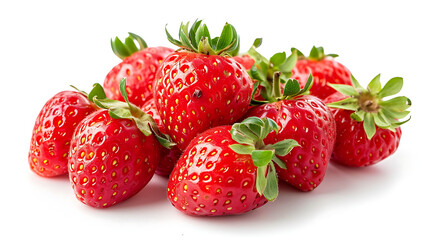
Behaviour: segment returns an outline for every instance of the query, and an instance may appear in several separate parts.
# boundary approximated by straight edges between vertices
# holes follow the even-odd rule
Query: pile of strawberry
[[[226,23],[219,37],[211,38],[207,26],[198,20],[192,24],[180,24],[179,39],[175,39],[166,31],[168,40],[179,48],[175,50],[165,47],[149,47],[140,36],[132,34],[123,42],[116,38],[112,43],[113,52],[123,60],[108,73],[103,85],[96,84],[89,93],[78,90],[59,92],[45,104],[35,122],[29,153],[29,163],[32,170],[40,176],[49,177],[68,174],[77,199],[90,206],[101,208],[109,207],[132,197],[150,181],[155,173],[170,178],[166,189],[169,200],[175,208],[191,215],[225,215],[240,214],[260,207],[278,196],[278,179],[287,183],[302,191],[312,191],[321,184],[330,161],[353,167],[369,166],[386,158],[396,151],[401,137],[400,125],[408,121],[399,121],[409,114],[410,99],[402,97],[387,98],[398,93],[402,87],[403,78],[392,78],[382,88],[379,74],[363,89],[347,68],[333,59],[338,55],[325,55],[323,48],[313,47],[308,57],[293,48],[289,57],[282,51],[267,59],[256,50],[262,39],[257,39],[247,53],[238,56],[240,38],[232,25]]]

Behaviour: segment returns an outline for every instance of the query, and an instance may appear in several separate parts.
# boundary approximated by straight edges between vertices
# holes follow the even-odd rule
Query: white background
[[[399,239],[427,239],[426,225],[428,212],[427,181],[428,168],[426,150],[428,133],[423,124],[428,115],[424,106],[428,79],[426,72],[428,68],[427,33],[428,18],[422,1],[277,1],[212,1],[204,3],[200,1],[187,2],[141,1],[18,1],[0,2],[0,76],[1,80],[0,195],[0,239],[127,239],[131,237],[150,239],[165,237],[172,239],[212,239],[217,238],[254,239],[273,237],[284,239],[384,239],[392,237]],[[394,155],[382,162],[369,168],[351,169],[331,164],[322,184],[313,192],[303,193],[285,185],[280,185],[280,193],[277,200],[245,215],[231,217],[203,218],[186,216],[172,207],[166,197],[167,178],[156,177],[135,197],[108,209],[94,209],[79,202],[75,197],[67,177],[47,179],[39,177],[29,170],[27,157],[34,120],[44,103],[57,92],[68,89],[71,84],[88,91],[94,82],[102,83],[107,73],[119,60],[110,49],[110,37],[119,36],[124,39],[129,31],[139,34],[152,46],[162,45],[172,47],[166,39],[164,31],[165,24],[175,38],[181,21],[193,21],[197,18],[203,19],[210,28],[212,36],[218,36],[225,21],[234,25],[241,37],[241,51],[245,51],[256,37],[263,37],[264,41],[260,50],[266,56],[295,47],[308,54],[313,45],[324,46],[326,52],[340,54],[337,60],[347,66],[365,86],[377,73],[382,73],[382,83],[397,75],[405,78],[402,93],[412,99],[412,120],[404,126],[400,147]]]

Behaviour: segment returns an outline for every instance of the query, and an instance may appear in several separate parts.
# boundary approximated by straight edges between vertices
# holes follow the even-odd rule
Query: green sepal
[[[91,91],[88,95],[88,99],[93,102],[99,107],[103,109],[107,109],[110,116],[115,119],[128,119],[133,121],[136,125],[139,130],[146,136],[154,134],[157,139],[162,146],[169,148],[176,145],[170,138],[169,136],[161,133],[152,117],[133,104],[129,102],[126,90],[126,78],[124,78],[120,81],[119,88],[122,95],[125,100],[125,102],[110,99],[106,98],[104,89],[100,84],[96,83]]]
[[[370,140],[374,135],[376,131],[376,129],[374,119],[372,114],[365,113],[367,114],[364,115],[363,126],[365,131],[368,139]]]
[[[320,61],[327,57],[337,58],[336,57],[340,56],[336,54],[325,54],[324,49],[323,47],[319,47],[313,46],[308,57],[305,56],[302,52],[295,48],[291,48],[292,53],[293,52],[296,52],[298,59],[308,59],[314,61]]]
[[[287,139],[281,141],[270,145],[265,145],[263,141],[269,133],[275,131],[277,134],[280,128],[276,122],[269,118],[264,118],[250,117],[239,123],[235,123],[230,130],[231,138],[239,143],[228,145],[235,152],[239,154],[250,155],[254,165],[257,167],[256,188],[259,194],[264,196],[271,201],[277,197],[278,193],[278,182],[274,163],[280,167],[286,169],[286,164],[275,155],[284,156],[290,152],[295,146],[300,146],[295,140]]]
[[[273,163],[271,161],[269,164],[269,169],[266,178],[266,186],[263,192],[264,197],[269,201],[272,201],[276,199],[278,195],[279,191],[278,186],[278,179],[276,171]]]
[[[263,195],[265,189],[267,184],[266,171],[267,173],[267,166],[262,166],[264,167],[259,167],[257,168],[256,177],[256,188],[257,192],[261,195]]]
[[[253,160],[253,162],[256,167],[260,167],[265,166],[271,161],[274,154],[274,151],[270,150],[254,150],[251,152],[251,156]]]
[[[299,143],[293,139],[286,139],[284,140],[283,140],[271,145],[267,145],[269,146],[269,148],[275,149],[275,154],[279,156],[284,156],[288,154],[294,147],[297,147],[301,145]]]
[[[121,59],[125,59],[125,58],[130,56],[134,53],[142,50],[148,47],[147,46],[147,45],[143,38],[142,38],[136,34],[129,32],[129,36],[126,38],[124,42],[123,42],[117,37],[113,40],[112,38],[111,41],[111,45],[112,49],[116,56],[117,56]],[[139,45],[139,47],[136,46],[134,40],[135,42],[136,40]]]
[[[165,26],[165,30],[166,34],[169,41],[180,48],[179,50],[183,50],[209,55],[220,55],[235,56],[239,52],[239,48],[240,44],[239,37],[234,27],[230,24],[226,23],[219,37],[211,38],[209,31],[206,25],[202,24],[202,20],[196,20],[189,29],[190,22],[185,23],[181,23],[179,30],[179,40],[173,38]]]
[[[233,144],[229,146],[233,151],[239,154],[251,154],[255,149],[256,148],[252,145]]]
[[[380,81],[380,73],[371,80],[366,89],[363,88],[353,75],[351,75],[352,86],[336,84],[331,84],[329,85],[339,92],[349,97],[339,101],[327,104],[328,107],[350,110],[354,112],[349,116],[353,119],[362,123],[368,139],[372,138],[376,132],[376,126],[383,129],[387,129],[394,131],[399,126],[409,121],[410,118],[404,121],[400,121],[398,120],[407,117],[410,112],[406,110],[411,106],[411,102],[409,98],[402,96],[392,98],[388,100],[383,100],[384,97],[388,97],[397,94],[402,89],[403,83],[403,79],[400,77],[391,78],[382,88]]]

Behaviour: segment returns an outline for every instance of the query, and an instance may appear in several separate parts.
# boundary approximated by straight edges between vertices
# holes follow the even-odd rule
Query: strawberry
[[[333,149],[336,133],[335,123],[331,112],[325,104],[317,97],[310,95],[303,96],[309,92],[312,82],[312,76],[310,75],[304,88],[300,89],[298,81],[294,79],[288,79],[284,85],[283,95],[279,89],[281,73],[277,72],[274,74],[272,95],[268,95],[269,101],[260,106],[254,107],[247,112],[246,117],[253,116],[263,118],[265,117],[270,118],[278,124],[279,128],[278,133],[270,133],[265,140],[266,145],[285,139],[295,139],[301,146],[301,148],[295,148],[288,155],[278,158],[285,163],[286,169],[278,168],[278,177],[282,180],[302,191],[310,191],[315,189],[322,181],[325,175],[327,167]],[[258,105],[263,101],[257,101]]]
[[[170,54],[174,50],[164,47],[147,47],[146,43],[142,38],[135,34],[129,32],[129,36],[123,44],[118,37],[111,41],[113,52],[123,61],[114,67],[107,75],[103,85],[108,98],[117,100],[124,101],[119,89],[119,83],[122,78],[127,77],[127,92],[130,102],[140,107],[144,104],[144,102],[153,97],[153,82],[155,78],[155,74],[165,57]],[[140,49],[135,46],[134,39],[138,42]]]
[[[167,189],[168,198],[174,207],[183,212],[190,215],[205,215],[212,216],[241,214],[263,206],[269,200],[273,201],[278,196],[278,183],[273,161],[281,162],[276,156],[285,155],[298,144],[292,140],[285,140],[273,145],[265,145],[263,140],[269,132],[278,130],[278,126],[270,119],[249,118],[240,123],[236,123],[232,126],[228,125],[215,127],[205,131],[192,140],[183,153],[170,176]]]
[[[182,152],[179,148],[175,146],[169,149],[164,147],[160,149],[160,159],[159,164],[155,172],[157,174],[163,176],[169,176],[169,175],[174,167]],[[155,105],[153,97],[143,105],[142,110],[146,113],[152,116],[155,122],[158,127],[160,132],[166,134],[166,131],[158,112],[157,111]]]
[[[309,57],[306,58],[301,52],[294,48],[291,50],[299,55],[299,59],[292,71],[292,78],[297,79],[302,87],[306,84],[309,74],[313,74],[313,86],[311,89],[311,94],[320,98],[320,99],[324,99],[336,91],[327,85],[328,83],[339,84],[344,84],[351,85],[350,71],[343,65],[335,60],[334,58],[338,56],[337,54],[331,54],[325,55],[323,47],[316,47],[314,46],[311,51]]]
[[[48,100],[41,110],[35,122],[28,157],[30,168],[39,175],[45,177],[51,177],[66,174],[67,172],[68,153],[70,148],[70,142],[74,131],[78,123],[84,119],[88,115],[96,110],[96,106],[89,101],[83,94],[73,91],[63,91],[58,93]]]
[[[233,26],[229,24],[225,25],[220,37],[211,39],[206,25],[197,20],[188,31],[188,24],[181,24],[180,31],[180,41],[172,38],[167,30],[167,40],[180,47],[181,51],[174,52],[167,57],[160,67],[156,77],[157,82],[154,95],[156,107],[160,115],[168,133],[177,144],[178,148],[183,150],[196,135],[211,127],[233,123],[242,117],[251,101],[252,81],[243,67],[227,55],[235,53],[239,45],[239,38]]]
[[[231,57],[237,62],[240,63],[245,70],[250,70],[253,65],[254,65],[255,61],[254,59],[247,54],[243,54],[245,55]]]
[[[98,208],[106,208],[130,198],[143,188],[153,176],[159,160],[160,145],[156,138],[154,121],[150,116],[134,105],[127,99],[125,82],[123,79],[120,84],[120,90],[126,102],[107,99],[101,85],[96,84],[88,97],[98,106],[105,109],[96,112],[90,115],[78,124],[71,143],[69,166],[69,177],[76,196],[80,201],[90,206]]]
[[[407,97],[401,96],[386,100],[382,99],[396,94],[401,90],[403,83],[403,79],[398,77],[390,79],[382,89],[379,74],[369,83],[367,89],[364,89],[352,75],[352,80],[353,86],[333,84],[329,85],[338,91],[325,99],[332,111],[336,122],[337,130],[337,138],[332,157],[332,161],[348,166],[356,167],[369,166],[374,164],[386,158],[395,152],[398,148],[402,132],[400,126],[408,120],[400,122],[399,119],[405,118],[410,112],[406,109],[410,108],[411,102]]]

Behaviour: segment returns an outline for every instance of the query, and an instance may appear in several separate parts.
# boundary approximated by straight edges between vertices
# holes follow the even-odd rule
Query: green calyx
[[[240,42],[239,37],[235,29],[231,24],[227,23],[225,25],[220,36],[220,37],[211,38],[209,31],[206,25],[202,24],[202,20],[196,20],[193,24],[189,30],[189,21],[185,24],[181,23],[179,31],[179,40],[174,39],[169,33],[165,27],[167,38],[171,43],[177,46],[182,50],[209,55],[221,55],[234,56],[238,54],[239,50]]]
[[[117,56],[122,60],[130,56],[134,53],[142,50],[148,47],[144,39],[137,35],[129,32],[129,36],[126,38],[124,42],[123,42],[117,37],[116,37],[113,42],[113,39],[111,39],[111,45],[112,49],[116,56]],[[139,46],[138,48],[135,43],[135,42],[136,40]]]
[[[352,75],[351,77],[353,86],[338,84],[328,84],[333,88],[347,97],[347,98],[337,102],[327,104],[329,107],[354,111],[352,112],[351,118],[362,123],[368,139],[372,138],[376,132],[376,126],[383,129],[388,129],[392,131],[396,128],[410,120],[410,118],[404,121],[399,121],[411,113],[407,109],[411,106],[411,102],[409,98],[402,96],[391,98],[387,100],[382,99],[399,93],[403,85],[403,79],[400,77],[391,78],[382,88],[380,81],[380,73],[368,84],[367,89],[363,88],[357,80]]]
[[[266,58],[255,50],[261,43],[261,39],[256,39],[253,45],[247,53],[255,60],[255,64],[253,66],[248,72],[251,78],[256,81],[253,87],[252,105],[259,105],[270,102],[274,102],[286,99],[291,99],[297,96],[302,95],[309,94],[309,90],[312,85],[312,75],[306,85],[302,90],[297,80],[288,78],[293,74],[291,72],[295,65],[298,59],[298,52],[294,50],[288,58],[285,52],[280,52],[275,54],[269,59]],[[266,100],[262,101],[253,98],[259,86],[262,86],[260,94]],[[283,91],[281,88],[283,86]]]
[[[171,148],[172,146],[177,145],[172,141],[171,141],[170,137],[161,133],[152,117],[133,104],[129,102],[126,90],[126,80],[124,77],[120,82],[120,91],[122,95],[126,102],[116,100],[108,99],[102,86],[98,83],[94,84],[93,88],[89,94],[87,94],[89,100],[99,107],[103,109],[107,109],[110,116],[115,119],[128,119],[133,121],[141,132],[147,137],[153,133],[161,145],[167,148]]]
[[[327,56],[324,52],[324,48],[322,47],[317,47],[313,46],[308,57],[305,56],[302,52],[295,48],[292,48],[291,51],[296,53],[299,59],[308,59],[314,61],[320,61],[322,60],[326,57],[332,57],[334,58],[339,56],[336,54],[327,54]]]
[[[263,140],[270,132],[274,131],[278,133],[278,126],[271,118],[265,118],[261,119],[256,117],[250,117],[239,123],[235,123],[230,131],[232,138],[239,143],[228,146],[234,151],[239,154],[247,154],[251,155],[254,164],[257,168],[256,187],[258,193],[270,201],[275,200],[278,195],[278,181],[274,163],[276,163],[281,168],[286,169],[285,163],[276,156],[284,156],[290,152],[295,146],[300,146],[294,139],[286,139],[276,143],[265,145]]]

